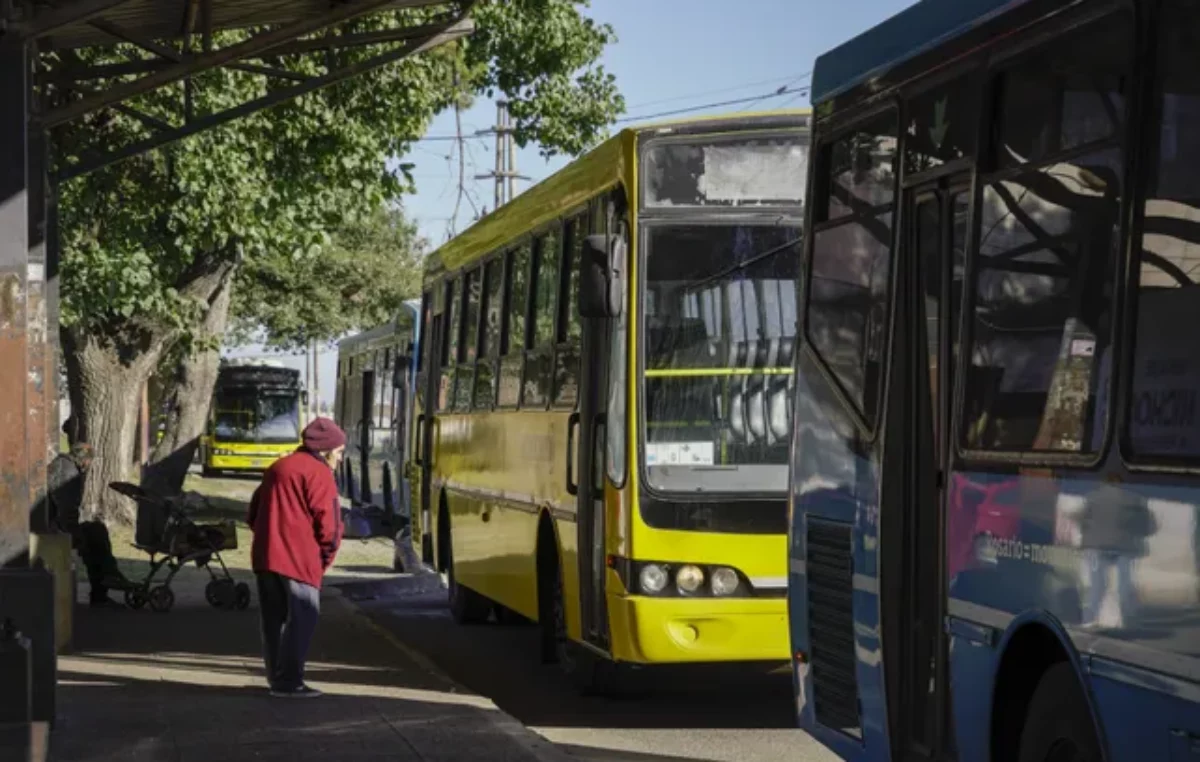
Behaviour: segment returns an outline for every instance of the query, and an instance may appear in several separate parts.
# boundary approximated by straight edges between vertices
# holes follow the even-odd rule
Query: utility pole
[[[513,139],[513,129],[506,101],[500,100],[497,104],[497,114],[496,123],[491,129],[478,132],[479,135],[492,133],[496,135],[495,168],[492,173],[477,175],[475,179],[493,179],[495,183],[494,200],[494,210],[515,198],[515,183],[517,179],[527,180],[531,178],[517,174],[515,145]]]

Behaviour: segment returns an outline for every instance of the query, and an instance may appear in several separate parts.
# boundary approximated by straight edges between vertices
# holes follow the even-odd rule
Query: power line
[[[803,74],[776,77],[771,79],[750,82],[719,89],[698,92],[634,104],[630,108],[635,109],[709,96],[737,91],[751,87],[755,87],[782,82],[786,82],[789,87],[810,76],[812,72],[807,72]]]
[[[791,94],[804,94],[809,92],[809,87],[791,89],[787,88],[782,88],[773,92],[760,95],[718,102],[703,104],[684,108],[623,118],[616,120],[617,123],[624,123],[640,121],[647,121],[664,117],[693,112],[708,109],[760,101]]]
[[[786,84],[777,91],[777,94],[781,93],[798,84],[811,75],[811,70]],[[748,111],[752,109],[763,100],[771,96],[768,96],[755,101],[740,111]],[[788,99],[788,104],[794,99]]]

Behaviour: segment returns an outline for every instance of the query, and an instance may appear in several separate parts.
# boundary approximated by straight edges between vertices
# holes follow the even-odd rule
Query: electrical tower
[[[513,139],[513,129],[506,101],[500,100],[497,104],[497,114],[496,123],[491,129],[479,131],[478,135],[494,133],[496,137],[495,168],[493,172],[476,176],[476,179],[493,179],[495,183],[494,210],[515,198],[515,183],[516,179],[529,180],[530,178],[519,174],[517,170],[515,145]]]

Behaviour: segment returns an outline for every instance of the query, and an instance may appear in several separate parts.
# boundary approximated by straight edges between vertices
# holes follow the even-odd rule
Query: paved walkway
[[[470,760],[506,762],[545,762],[562,758],[553,746],[501,712],[487,699],[469,694],[371,622],[335,590],[328,588],[307,674],[310,683],[328,694],[315,700],[282,700],[269,698],[262,680],[256,602],[245,612],[210,609],[194,576],[176,581],[177,606],[169,613],[78,608],[73,653],[59,657],[59,722],[50,741],[52,762],[271,762],[357,762],[361,760]]]

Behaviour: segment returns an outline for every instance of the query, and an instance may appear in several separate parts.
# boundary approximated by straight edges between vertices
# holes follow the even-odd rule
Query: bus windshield
[[[292,391],[273,391],[242,387],[218,389],[214,401],[214,433],[217,440],[228,442],[245,442],[282,444],[300,441],[299,393]]]
[[[690,224],[653,225],[648,231],[644,291],[644,460],[650,487],[663,492],[782,493],[786,490],[788,433],[791,425],[789,395],[796,322],[796,280],[799,264],[800,227],[774,224]]]

